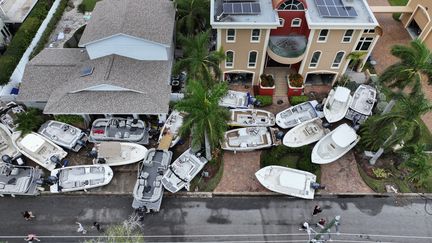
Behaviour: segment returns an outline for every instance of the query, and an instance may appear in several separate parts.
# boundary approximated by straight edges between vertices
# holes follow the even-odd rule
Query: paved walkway
[[[334,193],[366,193],[375,192],[370,188],[368,187],[361,177],[359,173],[355,158],[353,152],[350,152],[344,156],[340,159],[332,163],[321,166],[321,183],[326,186],[326,190],[321,191],[323,194],[327,192]]]
[[[224,162],[224,170],[222,178],[219,184],[214,191],[217,192],[263,192],[267,191],[258,181],[255,176],[254,173],[260,169],[260,161],[261,151],[255,151],[251,152],[238,152],[235,154],[232,152],[224,152],[223,158]]]

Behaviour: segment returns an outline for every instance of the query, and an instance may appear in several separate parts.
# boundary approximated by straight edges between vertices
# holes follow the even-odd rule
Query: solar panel
[[[94,69],[94,67],[85,67],[81,69],[80,74],[81,77],[87,76],[92,74]]]
[[[255,14],[259,14],[261,11],[259,3],[251,2],[236,2],[234,3],[223,3],[223,12],[224,14],[233,15],[242,15]]]
[[[342,0],[315,0],[316,5],[319,13],[321,17],[357,17],[358,15],[356,11],[353,7],[348,7],[343,4]]]

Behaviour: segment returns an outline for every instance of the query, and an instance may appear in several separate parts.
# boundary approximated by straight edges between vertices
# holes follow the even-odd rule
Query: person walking
[[[77,222],[75,223],[79,225],[78,226],[77,232],[79,233],[86,234],[87,232],[84,228],[81,223]]]
[[[24,240],[30,243],[33,243],[33,241],[40,241],[35,234],[28,234],[27,238],[24,238]]]
[[[323,229],[325,226],[326,220],[322,218],[321,218],[317,224],[317,226]]]
[[[319,205],[317,205],[314,207],[313,214],[311,215],[315,216],[320,213],[322,212],[322,210]]]
[[[28,220],[26,221],[33,219],[31,218],[35,218],[35,217],[31,211],[25,211],[21,213],[23,216],[25,220]]]
[[[95,229],[99,232],[103,232],[102,231],[101,227],[99,223],[95,221],[93,224],[92,228],[97,228]]]

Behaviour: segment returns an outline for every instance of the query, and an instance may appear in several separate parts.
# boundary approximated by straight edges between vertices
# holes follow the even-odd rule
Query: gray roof
[[[172,1],[166,0],[104,0],[98,2],[87,25],[78,46],[84,46],[89,43],[104,39],[119,34],[123,34],[167,45],[171,45],[173,38],[173,33],[175,22],[175,9]]]
[[[172,61],[141,61],[115,55],[90,60],[86,52],[79,49],[45,49],[27,65],[18,97],[18,101],[47,101],[44,113],[51,114],[127,114],[135,113],[140,114],[150,114],[167,113],[170,94],[169,80],[171,71]],[[116,91],[88,91],[89,88],[103,84],[119,87],[128,90]],[[80,72],[83,67],[94,67],[92,75],[81,77]],[[66,60],[65,55],[69,55],[70,59]]]

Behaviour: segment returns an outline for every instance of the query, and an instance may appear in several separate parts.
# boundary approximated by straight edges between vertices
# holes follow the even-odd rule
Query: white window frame
[[[375,33],[375,29],[366,29],[362,32],[365,33],[366,33],[370,34]]]
[[[256,66],[258,59],[258,51],[253,50],[249,52],[248,57],[248,66],[246,67],[251,68],[256,68],[257,64]],[[254,61],[253,65],[249,65],[251,64],[250,60],[251,54],[252,53],[255,52],[256,54],[255,63]]]
[[[251,35],[250,42],[253,43],[258,43],[260,42],[261,30],[259,29],[252,29],[251,31]],[[258,30],[259,31],[258,36],[254,36],[253,33],[254,30]],[[254,37],[256,37],[258,38],[254,40]]]
[[[375,38],[373,37],[364,37],[364,36],[360,38],[358,43],[356,44],[355,51],[363,51],[365,52],[369,51],[370,48],[373,44]],[[362,48],[365,43],[366,42],[370,42],[369,48],[366,50],[362,50]],[[357,47],[360,43],[360,47],[358,50]]]
[[[229,43],[234,43],[236,40],[236,29],[227,29],[226,32],[226,42]],[[233,36],[229,35],[228,36],[228,32],[231,30],[235,31],[234,32],[234,35]],[[231,36],[232,38],[232,39],[230,38]]]
[[[320,43],[326,43],[329,35],[330,31],[329,29],[321,29],[319,33],[318,34],[317,42]],[[326,30],[327,30],[327,35],[323,37],[325,38],[323,39],[322,40],[323,35],[322,37],[321,32],[323,31]]]
[[[349,29],[347,30],[346,30],[343,36],[341,43],[351,43],[355,32],[354,29]],[[349,36],[347,36],[347,32],[349,31],[352,31],[352,34]],[[348,38],[350,39],[346,41],[345,39],[346,39]]]
[[[331,69],[339,69],[341,64],[344,59],[346,52],[344,51],[340,51],[336,53],[335,57],[331,66]],[[339,53],[342,53],[342,56],[339,62],[337,64],[336,59]]]
[[[302,21],[302,19],[300,18],[296,18],[292,19],[291,23],[291,27],[301,27]],[[298,22],[296,25],[295,22],[298,21]]]
[[[229,62],[227,62],[227,58],[225,59],[225,68],[234,68],[234,65],[235,55],[234,51],[230,50],[227,50],[225,53],[226,57],[229,57],[228,56],[228,52],[232,52],[232,60],[231,65],[228,65]]]
[[[285,19],[283,18],[279,18],[279,27],[283,27],[285,23]]]
[[[321,51],[316,51],[312,53],[311,59],[309,64],[309,68],[313,69],[318,67],[321,57],[322,53]],[[312,60],[315,54],[315,53],[319,53],[318,60],[314,63],[312,63]]]

